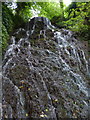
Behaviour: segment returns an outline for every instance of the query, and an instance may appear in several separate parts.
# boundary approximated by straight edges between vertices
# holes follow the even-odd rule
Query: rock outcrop
[[[19,28],[13,35],[11,39],[11,43],[8,48],[5,55],[3,63],[3,114],[3,118],[36,118],[40,119],[44,118],[47,119],[60,120],[60,118],[88,118],[88,81],[89,77],[88,60],[88,56],[86,52],[82,48],[81,43],[77,40],[72,32],[68,30],[64,29],[59,29],[52,26],[50,22],[47,18],[41,17],[34,17],[28,24],[27,29]]]

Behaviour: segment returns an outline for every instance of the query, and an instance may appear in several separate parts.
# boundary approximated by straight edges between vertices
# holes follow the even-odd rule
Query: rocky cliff
[[[3,64],[3,118],[32,118],[43,119],[43,118],[47,119],[60,120],[60,118],[88,118],[89,114],[88,107],[89,98],[88,100],[88,86],[89,88],[88,82],[89,78],[88,59],[88,55],[81,42],[78,41],[74,33],[68,30],[64,29],[59,29],[52,26],[50,22],[47,18],[41,17],[36,17],[31,19],[31,21],[27,24],[26,28],[21,28],[16,31],[11,38],[11,42],[8,48],[4,57]]]

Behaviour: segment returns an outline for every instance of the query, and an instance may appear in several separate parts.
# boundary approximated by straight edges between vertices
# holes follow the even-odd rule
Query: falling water
[[[58,29],[51,25],[50,21],[46,18],[42,17],[34,17],[29,23],[28,29],[21,28],[16,31],[11,38],[11,44],[9,45],[3,60],[3,118],[44,118],[57,120],[60,118],[88,118],[88,79],[89,73],[88,66],[88,62],[85,51],[80,47],[82,47],[80,43],[73,35],[71,31],[63,29]]]

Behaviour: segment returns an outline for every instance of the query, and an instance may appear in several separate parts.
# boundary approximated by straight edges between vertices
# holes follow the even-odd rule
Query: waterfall
[[[82,47],[82,44],[76,39],[71,31],[64,29],[59,29],[54,27],[47,18],[41,17],[32,18],[27,27],[29,29],[23,28],[18,29],[11,37],[11,42],[5,54],[3,62],[3,102],[2,100],[3,106],[3,118],[16,118],[14,119],[21,118],[41,118],[57,120],[61,118],[88,118],[88,101],[89,103],[88,94],[88,78],[89,74],[88,59],[85,54],[87,54]]]

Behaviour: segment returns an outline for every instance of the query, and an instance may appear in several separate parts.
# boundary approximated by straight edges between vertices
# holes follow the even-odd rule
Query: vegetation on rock
[[[90,33],[89,35],[90,27],[90,2],[70,2],[72,3],[68,6],[66,8],[63,2],[63,1],[59,3],[47,2],[17,2],[15,8],[12,8],[12,3],[2,3],[2,25],[2,47],[4,52],[8,44],[8,41],[9,37],[14,30],[25,25],[25,23],[29,21],[29,19],[35,16],[47,17],[48,18],[51,20],[52,24],[60,28],[64,28],[69,29],[76,32],[80,38],[81,40],[88,41],[90,44]]]
[[[3,43],[2,41],[3,52],[6,50],[5,57],[3,57],[3,75],[2,86],[3,90],[2,95],[2,113],[3,119],[8,118],[18,119],[26,118],[30,119],[34,118],[37,119],[41,118],[50,119],[69,118],[73,119],[74,118],[88,118],[88,109],[89,97],[88,99],[89,77],[90,79],[89,72],[88,58],[87,51],[83,48],[85,47],[84,42],[79,41],[81,38],[82,41],[81,34],[84,40],[89,41],[89,10],[85,6],[89,8],[89,4],[83,2],[81,7],[80,3],[72,3],[67,7],[64,6],[63,2],[61,3],[28,2],[17,2],[15,8],[12,8],[12,3],[2,3],[3,11],[2,34]],[[9,43],[10,44],[7,50],[6,49]],[[38,17],[32,18],[34,16],[40,16]],[[80,39],[76,39],[79,35]],[[80,10],[80,8],[83,12],[83,15]],[[31,17],[32,19],[29,21]],[[50,21],[52,21],[52,25]]]

